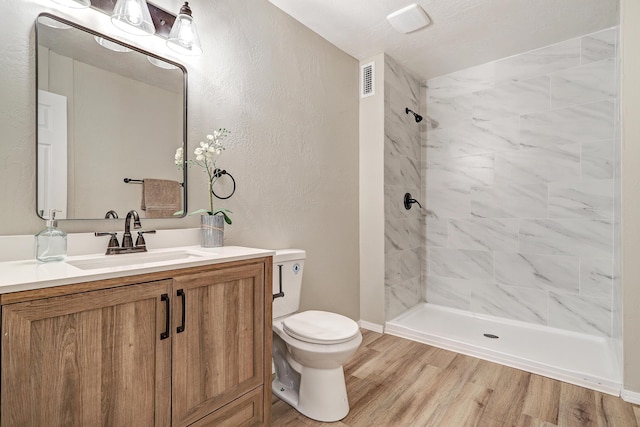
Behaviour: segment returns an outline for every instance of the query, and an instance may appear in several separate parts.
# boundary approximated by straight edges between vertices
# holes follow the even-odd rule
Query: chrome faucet
[[[138,229],[142,228],[138,212],[135,210],[130,210],[127,214],[125,221],[125,230],[122,242],[122,249],[129,248],[133,248],[133,242],[130,230],[131,219],[133,218],[134,229]]]

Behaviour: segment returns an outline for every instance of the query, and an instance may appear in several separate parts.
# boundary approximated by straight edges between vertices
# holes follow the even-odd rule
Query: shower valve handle
[[[404,198],[404,206],[406,210],[410,210],[412,206],[412,204],[416,203],[421,209],[422,207],[422,206],[416,199],[412,198],[410,193],[405,193]]]

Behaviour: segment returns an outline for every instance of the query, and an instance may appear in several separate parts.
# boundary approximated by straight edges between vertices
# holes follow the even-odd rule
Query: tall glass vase
[[[201,215],[201,246],[206,248],[223,246],[224,240],[224,217],[221,215],[210,215]]]

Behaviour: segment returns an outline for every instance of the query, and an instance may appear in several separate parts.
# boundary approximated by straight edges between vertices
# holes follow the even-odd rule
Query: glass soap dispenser
[[[55,219],[55,212],[61,212],[50,208],[49,213],[49,218],[46,222],[46,228],[35,235],[36,245],[36,258],[40,261],[46,262],[63,260],[67,253],[67,233],[57,228],[57,222]]]

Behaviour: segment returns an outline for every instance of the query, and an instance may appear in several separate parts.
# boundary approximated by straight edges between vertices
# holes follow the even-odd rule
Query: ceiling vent
[[[369,97],[375,94],[375,62],[371,62],[366,64],[361,65],[361,98]]]
[[[430,20],[424,10],[418,4],[412,4],[388,15],[387,19],[394,29],[402,33],[410,33],[427,26],[430,22]]]

